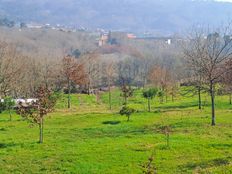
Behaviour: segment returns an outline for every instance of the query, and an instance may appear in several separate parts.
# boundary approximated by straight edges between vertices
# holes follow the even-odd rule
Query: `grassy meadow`
[[[119,110],[122,105],[122,99],[118,90],[114,90],[112,95],[113,111],[108,110],[108,93],[102,93],[99,101],[97,103],[95,95],[72,95],[72,107],[70,110],[66,109],[66,96],[64,95],[58,103],[55,111],[47,116],[45,120],[44,137],[44,144],[38,144],[39,133],[39,129],[37,125],[32,126],[14,113],[13,121],[9,121],[7,112],[0,114],[0,174],[28,174],[32,173],[51,174],[138,174],[143,173],[144,165],[148,164],[150,157],[153,157],[152,166],[155,167],[158,174],[189,174],[193,173],[220,174],[232,174],[232,105],[229,105],[229,101],[228,96],[216,96],[216,127],[211,127],[210,103],[210,99],[205,93],[202,98],[204,106],[202,110],[199,110],[197,104],[197,96],[176,96],[173,102],[169,96],[167,102],[161,103],[157,97],[152,102],[152,112],[147,112],[147,101],[142,96],[141,90],[136,90],[134,96],[130,98],[128,104],[138,111],[131,116],[131,122],[126,122],[127,118],[118,114]],[[167,137],[163,127],[169,127],[169,146],[167,146]]]

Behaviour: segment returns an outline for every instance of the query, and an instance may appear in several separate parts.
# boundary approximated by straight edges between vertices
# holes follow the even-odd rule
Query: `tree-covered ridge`
[[[49,1],[47,0],[37,1],[28,0],[20,1],[15,0],[7,1],[0,0],[0,14],[9,17],[14,20],[27,21],[27,22],[32,21],[45,23],[73,25],[81,26],[89,28],[101,28],[121,30],[140,31],[151,31],[162,34],[166,34],[180,31],[196,23],[217,24],[231,16],[232,3],[226,3],[211,1],[167,0],[162,1],[160,0],[152,1],[154,0],[138,0],[134,1],[128,0],[100,0],[96,1],[84,0],[71,0],[67,1],[63,0],[55,1]]]

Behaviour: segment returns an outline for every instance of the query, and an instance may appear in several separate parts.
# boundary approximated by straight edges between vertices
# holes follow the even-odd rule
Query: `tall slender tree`
[[[232,33],[230,24],[222,30],[212,31],[206,30],[205,31],[203,27],[200,31],[199,29],[195,29],[188,43],[184,50],[184,53],[188,67],[193,71],[196,76],[201,76],[202,80],[207,88],[209,92],[211,99],[211,111],[212,115],[211,120],[211,125],[214,126],[216,125],[215,102],[215,90],[216,84],[220,82],[221,78],[231,70],[231,68],[225,65],[231,60],[232,56],[232,40],[231,35]]]
[[[63,58],[62,63],[62,75],[64,76],[66,84],[67,84],[68,98],[67,104],[68,108],[71,108],[71,91],[72,83],[76,84],[80,84],[85,80],[86,76],[84,68],[84,63],[79,60],[76,59],[76,58],[69,56],[67,56]]]

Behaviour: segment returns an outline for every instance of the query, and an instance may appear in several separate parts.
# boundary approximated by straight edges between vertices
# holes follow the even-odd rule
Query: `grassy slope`
[[[141,98],[141,94],[138,90],[135,96],[130,99],[130,105],[140,111],[132,116],[132,121],[128,123],[125,117],[119,116],[116,112],[120,107],[121,103],[119,91],[115,91],[113,95],[114,112],[110,113],[107,109],[107,94],[103,94],[100,103],[97,103],[94,96],[76,95],[72,95],[73,107],[70,111],[65,110],[64,100],[58,103],[56,112],[51,114],[46,118],[45,127],[45,143],[41,145],[37,143],[38,135],[38,127],[29,127],[28,123],[15,116],[14,121],[10,122],[6,113],[0,115],[0,174],[11,173],[79,173],[83,174],[96,173],[129,173],[133,174],[138,173],[142,173],[141,165],[147,162],[152,153],[155,159],[154,163],[157,167],[158,173],[211,173],[232,173],[232,106],[229,105],[226,97],[217,97],[217,127],[210,127],[210,108],[206,105],[202,111],[197,110],[197,97],[192,98],[180,97],[174,102],[169,101],[168,103],[160,104],[157,98],[153,105],[153,113],[146,113],[146,100]],[[160,131],[161,127],[167,125],[171,126],[172,130],[170,137],[170,148],[166,147],[165,135]],[[208,104],[208,97],[204,96],[205,103]]]

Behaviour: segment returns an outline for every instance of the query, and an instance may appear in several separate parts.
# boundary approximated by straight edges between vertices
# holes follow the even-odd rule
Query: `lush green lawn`
[[[26,121],[22,121],[18,116],[14,116],[14,120],[10,122],[6,113],[0,115],[0,174],[11,173],[20,173],[24,174],[31,173],[75,173],[86,174],[97,173],[101,174],[105,173],[114,174],[131,174],[142,173],[142,165],[148,163],[148,158],[152,155],[155,157],[153,162],[159,174],[166,173],[170,174],[191,173],[209,173],[228,174],[232,173],[232,106],[228,105],[228,97],[217,97],[217,127],[210,127],[210,117],[209,98],[205,94],[203,98],[205,105],[204,109],[200,112],[197,108],[197,97],[183,97],[177,96],[174,102],[169,101],[161,105],[157,98],[152,105],[154,112],[150,113],[146,112],[147,108],[146,100],[141,98],[141,91],[136,91],[136,95],[129,100],[129,104],[139,111],[131,117],[131,122],[126,122],[126,118],[118,115],[117,113],[122,103],[119,91],[116,90],[113,94],[113,111],[107,110],[108,94],[102,94],[101,101],[96,102],[96,96],[76,95],[72,95],[72,110],[65,110],[65,100],[61,100],[57,106],[57,110],[46,118],[44,135],[45,141],[42,145],[37,143],[39,136],[38,127],[29,125]],[[166,137],[162,130],[165,125],[171,127],[170,140],[170,148],[166,144]]]

